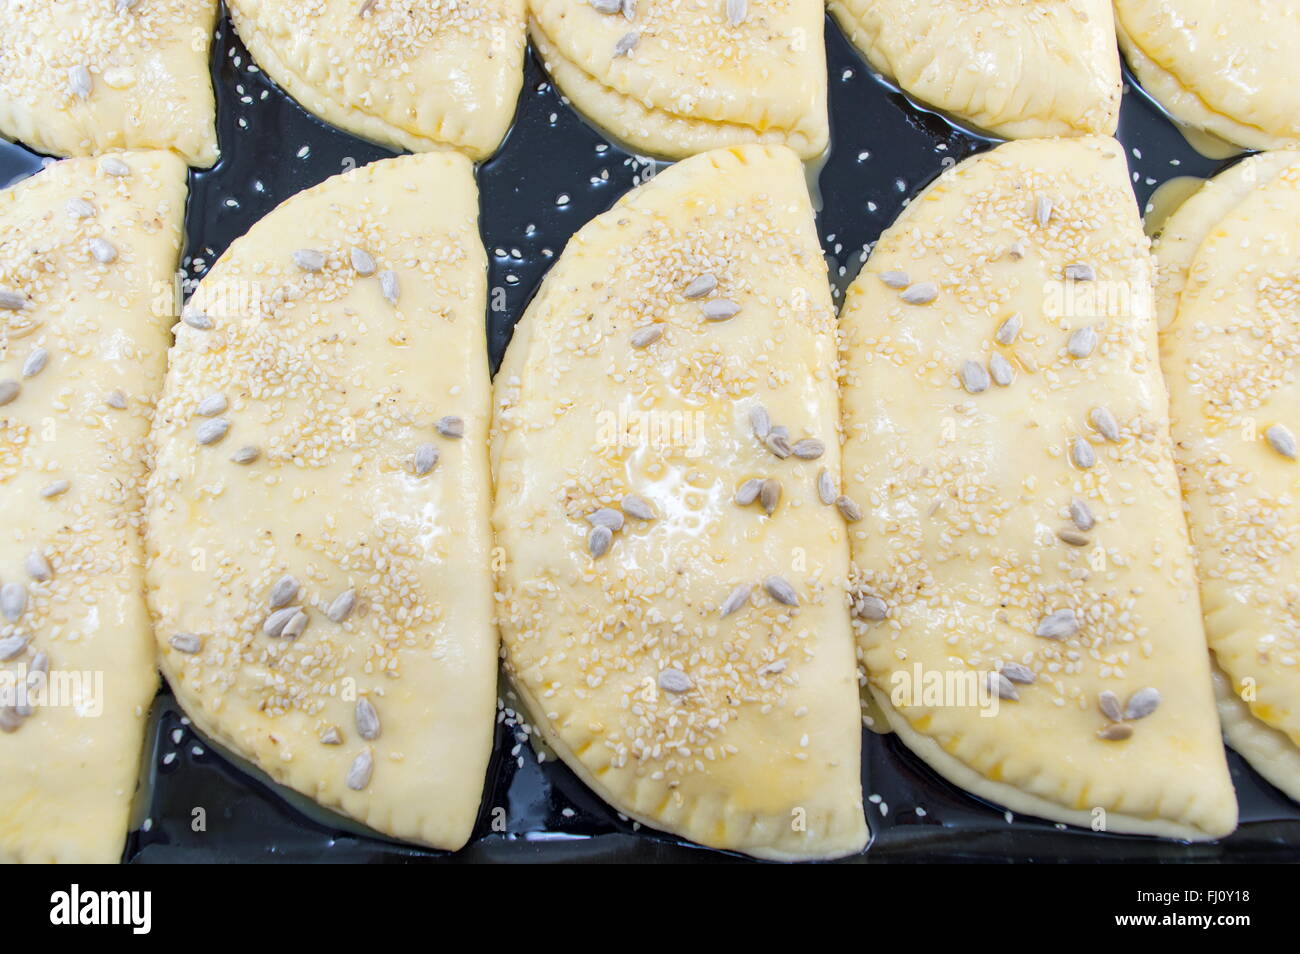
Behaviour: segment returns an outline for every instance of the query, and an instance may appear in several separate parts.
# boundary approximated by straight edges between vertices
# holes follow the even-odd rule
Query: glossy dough
[[[1010,138],[1111,134],[1116,130],[1121,94],[1119,62],[1115,47],[1110,0],[830,0],[829,7],[852,42],[865,54],[871,65],[920,101],[961,118],[995,135]]]
[[[180,324],[153,433],[158,456],[148,495],[149,596],[165,675],[200,729],[283,783],[392,836],[453,850],[466,842],[477,814],[491,741],[498,648],[491,618],[489,479],[486,443],[490,399],[484,328],[486,281],[471,163],[449,151],[376,162],[292,197],[236,241],[201,283],[185,313],[211,319],[210,331]],[[286,574],[300,586],[287,604],[304,608],[308,626],[296,639],[264,633],[274,588]],[[442,437],[434,424],[448,414],[464,419],[463,438]],[[373,257],[373,273],[362,276],[351,262],[353,246]],[[356,606],[340,623],[327,614],[351,590]],[[228,433],[208,445],[197,440],[214,421],[227,421]],[[416,473],[423,444],[439,453],[431,472]],[[363,737],[367,703],[379,717],[378,737]],[[294,260],[313,266],[311,251],[325,256],[320,271],[304,270]],[[251,445],[259,455],[247,464],[231,460]],[[228,408],[204,417],[214,395]]]
[[[0,9],[0,133],[45,153],[64,156],[93,155],[118,149],[170,149],[194,166],[211,166],[217,157],[213,94],[209,74],[209,51],[218,5],[215,0],[137,0],[129,5],[117,0],[4,0]]]
[[[146,712],[157,687],[157,676],[142,589],[144,564],[140,533],[146,435],[165,364],[171,280],[178,258],[185,198],[185,166],[174,154],[152,152],[118,154],[128,175],[109,176],[94,159],[65,159],[0,194],[0,289],[26,300],[22,310],[0,310],[0,381],[21,383],[19,393],[0,409],[0,605],[1,673],[6,694],[46,659],[48,695],[25,720],[13,710],[24,700],[9,695],[0,706],[0,859],[7,861],[108,863],[120,860],[138,775]],[[91,244],[108,243],[117,257],[106,263],[95,259]],[[15,621],[9,618],[17,586],[25,592],[25,609]],[[92,214],[77,218],[68,204],[86,203]]]
[[[343,130],[398,150],[424,151],[452,146],[478,161],[492,154],[501,143],[513,118],[522,81],[525,40],[524,0],[230,0],[228,5],[235,28],[258,64],[306,109]]]
[[[1143,87],[1179,120],[1242,146],[1256,150],[1300,145],[1300,0],[1245,0],[1228,4],[1218,0],[1115,0],[1115,18],[1121,49]]]
[[[782,147],[748,146],[710,152],[681,162],[626,196],[575,234],[518,326],[496,381],[493,456],[498,501],[493,522],[507,561],[498,578],[498,607],[508,666],[546,740],[603,799],[631,818],[709,846],[777,859],[831,857],[859,851],[867,838],[859,782],[860,722],[851,636],[844,608],[848,554],[843,520],[817,499],[813,481],[821,467],[838,474],[834,315],[800,164]],[[828,445],[820,460],[778,459],[753,436],[747,416],[759,403],[797,439],[812,435]],[[600,506],[618,510],[627,494],[640,495],[652,508],[653,520],[628,517],[603,557],[588,554],[589,516]],[[760,475],[782,481],[783,497],[770,518],[757,503],[742,508],[732,501],[741,482]],[[798,610],[779,605],[758,583],[772,574],[784,577],[799,597]],[[704,321],[704,302],[724,297],[742,308],[730,321]],[[739,584],[756,584],[750,597],[725,619],[719,609]],[[718,287],[700,300],[682,296],[688,282],[712,274]],[[631,334],[655,326],[663,336],[642,349],[631,346]],[[685,692],[673,689],[672,671],[690,681]]]
[[[851,529],[858,600],[883,599],[886,618],[854,622],[872,689],[904,741],[955,783],[1014,810],[1077,825],[1194,839],[1223,836],[1235,827],[1236,807],[1219,734],[1190,551],[1169,442],[1166,395],[1157,360],[1150,263],[1120,144],[1107,137],[1010,143],[960,164],[915,199],[881,239],[848,296],[841,320],[846,351],[844,484],[868,515]],[[1029,669],[1034,681],[1007,682],[1019,697],[980,707],[955,695],[909,698],[905,690],[932,676],[983,682],[995,670],[1014,673],[1013,664]],[[1118,732],[1099,708],[1102,691],[1114,691],[1122,708],[1145,687],[1162,697],[1154,713],[1127,721],[1128,740],[1104,740],[1098,732]],[[913,289],[933,282],[936,295],[929,304],[911,304],[883,279],[906,271]],[[1079,631],[1035,635],[1051,613],[1073,609]],[[1011,383],[959,373],[966,361],[994,367],[1004,359]],[[1068,513],[1074,497],[1086,503],[1096,525],[1083,534]],[[1097,333],[1095,345],[1070,356],[1066,343],[1085,326]],[[1023,329],[1006,345],[994,341],[1004,321],[1018,312]],[[1113,442],[1088,420],[1098,406],[1114,417]],[[1066,277],[1068,266],[1090,266],[1096,280]],[[1060,532],[1082,534],[1068,546]]]
[[[622,13],[603,14],[584,0],[529,0],[531,39],[552,77],[578,110],[634,151],[676,159],[710,149],[750,142],[781,143],[808,160],[822,154],[828,145],[823,4],[817,0],[732,0],[731,8],[745,14],[733,24],[726,0],[628,0]],[[635,35],[636,45],[620,56],[619,43]]]
[[[1198,562],[1207,635],[1225,677],[1221,705],[1229,741],[1271,782],[1300,800],[1300,558],[1294,543],[1300,528],[1300,463],[1277,452],[1269,440],[1269,429],[1278,425],[1294,436],[1300,428],[1300,151],[1252,156],[1208,184],[1170,218],[1164,233],[1180,236],[1167,267],[1185,274],[1183,282],[1170,284],[1174,318],[1162,335],[1162,360],[1169,385],[1176,450]],[[1165,259],[1163,236],[1156,253]]]

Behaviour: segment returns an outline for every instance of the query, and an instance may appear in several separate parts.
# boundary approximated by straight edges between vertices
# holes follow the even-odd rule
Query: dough
[[[209,50],[219,4],[211,0],[3,0],[0,11],[0,133],[50,155],[83,156],[123,149],[166,149],[176,152],[192,166],[209,167],[216,161],[215,107],[209,72]]]
[[[530,34],[537,51],[559,88],[589,120],[636,152],[675,159],[713,148],[752,142],[786,144],[806,160],[819,156],[828,146],[827,91],[822,4],[816,0],[624,0],[621,12],[604,13],[587,0],[529,0]]]
[[[387,834],[449,850],[465,844],[478,812],[493,730],[498,652],[492,624],[487,433],[490,398],[485,336],[486,260],[477,229],[477,196],[469,160],[443,151],[381,161],[329,180],[286,201],[230,247],[202,282],[182,315],[152,436],[158,452],[147,501],[148,585],[164,673],[197,727],[282,783]]]
[[[1115,0],[1115,21],[1122,51],[1143,87],[1178,120],[1249,149],[1268,149],[1300,144],[1300,69],[1296,57],[1300,44],[1300,0],[1246,0],[1227,4],[1214,0]]]
[[[1107,137],[1013,142],[961,163],[914,200],[879,242],[847,297],[841,320],[846,353],[844,486],[868,515],[852,528],[858,644],[872,690],[905,743],[956,784],[1015,811],[1082,826],[1191,839],[1221,838],[1236,827],[1236,806],[1220,738],[1190,550],[1169,440],[1166,393],[1158,367],[1149,257],[1120,144]]]
[[[1116,130],[1121,96],[1120,70],[1109,0],[833,0],[828,5],[847,35],[876,69],[919,100],[1002,138],[1014,138],[1111,134]]]
[[[683,161],[632,192],[575,234],[517,327],[496,381],[492,450],[497,493],[494,525],[506,558],[498,579],[498,606],[508,668],[544,738],[589,786],[621,814],[705,845],[777,860],[834,857],[859,851],[867,839],[859,779],[861,733],[851,633],[844,607],[848,554],[844,519],[816,495],[818,473],[838,476],[835,318],[798,157],[786,148],[750,145],[708,152]],[[759,440],[749,418],[760,409],[791,445],[784,459]],[[750,480],[770,480],[781,487],[742,506],[735,498]]]
[[[1169,386],[1176,453],[1198,562],[1206,629],[1216,660],[1226,676],[1221,708],[1230,743],[1266,777],[1294,798],[1300,798],[1300,558],[1294,543],[1300,524],[1300,466],[1293,446],[1300,424],[1300,151],[1253,156],[1209,183],[1170,218],[1164,233],[1185,237],[1174,249],[1175,261],[1187,261],[1181,290],[1168,289],[1174,318],[1162,334],[1162,361]],[[1162,240],[1156,251],[1163,257],[1166,243]]]
[[[185,164],[168,152],[137,152],[104,159],[66,159],[0,193],[0,496],[0,816],[0,861],[106,863],[120,860],[139,771],[146,713],[158,686],[143,590],[143,560],[140,532],[146,435],[165,364],[172,275],[177,265],[186,195]],[[31,677],[31,695],[14,694]]]
[[[452,147],[479,161],[496,151],[511,124],[522,83],[525,40],[524,0],[271,0],[230,0],[228,7],[238,33],[258,64],[306,109],[338,128],[398,150],[423,151]]]

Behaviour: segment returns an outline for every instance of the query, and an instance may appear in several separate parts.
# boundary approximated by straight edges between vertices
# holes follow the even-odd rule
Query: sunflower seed
[[[214,418],[202,422],[196,430],[196,440],[201,445],[209,445],[217,442],[224,438],[230,427],[230,422],[224,418]]]
[[[749,417],[753,432],[759,440],[765,440],[771,432],[771,424],[768,411],[760,404],[750,408]]]
[[[606,526],[593,526],[588,536],[588,547],[590,555],[595,559],[599,559],[609,550],[613,537],[613,532]]]
[[[282,630],[280,634],[283,638],[290,639],[295,639],[303,633],[309,622],[309,615],[305,612],[300,610],[292,616]]]
[[[624,517],[621,512],[612,508],[602,507],[585,517],[591,525],[607,527],[613,532],[620,531],[624,525]]]
[[[182,310],[181,319],[186,325],[197,330],[211,330],[214,324],[212,319],[207,315],[197,309],[187,306]]]
[[[1104,690],[1099,694],[1098,701],[1098,705],[1101,712],[1110,720],[1116,722],[1121,721],[1122,717],[1121,705],[1118,697],[1112,690]]]
[[[726,0],[725,5],[726,16],[729,23],[732,27],[738,27],[746,20],[748,11],[748,4],[747,0]]]
[[[1157,709],[1162,700],[1160,692],[1151,686],[1136,691],[1128,700],[1124,713],[1125,720],[1135,720],[1147,717]]]
[[[659,688],[669,692],[682,693],[689,691],[693,686],[693,682],[687,674],[675,668],[665,668],[658,674],[657,683]]]
[[[342,735],[337,726],[331,726],[323,732],[320,738],[320,743],[326,745],[338,745],[342,743]]]
[[[198,636],[191,633],[178,633],[173,635],[169,639],[169,644],[179,652],[187,654],[196,654],[202,649],[202,642]]]
[[[25,560],[25,570],[32,579],[39,582],[45,582],[52,578],[52,568],[47,559],[40,550],[35,548],[30,551]]]
[[[860,521],[863,517],[863,512],[858,504],[846,495],[841,495],[836,498],[834,502],[837,509],[846,522],[853,523]]]
[[[639,520],[652,520],[656,517],[651,504],[639,496],[630,494],[623,498],[621,505],[625,514]]]
[[[269,608],[273,610],[286,606],[297,596],[300,588],[299,584],[293,576],[286,574],[275,583],[271,589],[269,597]]]
[[[70,482],[66,479],[59,479],[45,486],[40,492],[40,496],[47,499],[59,496],[66,492],[70,487]]]
[[[688,283],[682,293],[685,298],[691,300],[699,299],[715,290],[718,284],[716,276],[711,273],[705,273],[695,278]]]
[[[1281,424],[1273,424],[1265,432],[1266,439],[1275,452],[1288,459],[1295,460],[1297,455],[1297,442],[1291,431]]]
[[[1069,512],[1071,519],[1078,530],[1087,532],[1095,526],[1095,518],[1088,504],[1080,498],[1075,498],[1070,501]]]
[[[1067,351],[1070,356],[1076,359],[1088,358],[1096,348],[1098,341],[1098,334],[1092,326],[1085,326],[1072,332],[1067,341]]]
[[[0,309],[12,311],[16,311],[24,309],[26,305],[26,298],[20,293],[9,290],[0,290]]]
[[[887,270],[880,273],[879,277],[883,284],[892,289],[899,290],[906,288],[910,283],[909,275],[905,272],[900,270]]]
[[[11,636],[0,639],[0,661],[8,661],[19,655],[26,647],[28,641],[27,637],[16,635]]]
[[[249,464],[257,460],[260,456],[260,449],[253,445],[245,445],[238,450],[230,457],[231,461],[242,465]]]
[[[12,582],[0,587],[0,612],[11,622],[17,622],[26,611],[28,603],[28,595],[26,586],[22,583]]]
[[[121,389],[116,389],[105,396],[105,401],[106,405],[114,409],[123,410],[127,408],[127,396]]]
[[[1042,620],[1035,631],[1035,635],[1040,637],[1057,640],[1070,638],[1078,633],[1080,629],[1080,623],[1076,614],[1072,607],[1053,612]]]
[[[989,372],[994,382],[1000,386],[1005,387],[1013,383],[1014,377],[1014,370],[1008,361],[999,353],[995,352],[989,358]]]
[[[290,620],[299,612],[299,607],[291,606],[271,612],[264,620],[262,628],[264,634],[273,637],[280,637]]]
[[[772,453],[780,459],[786,459],[792,454],[792,448],[788,439],[785,435],[774,429],[768,435],[764,443],[771,453]]]
[[[366,17],[371,11],[378,0],[363,0],[357,12],[357,17]]]
[[[104,173],[111,176],[122,177],[131,175],[131,169],[125,162],[118,158],[113,156],[106,156],[99,161],[99,169]]]
[[[88,218],[94,216],[96,211],[94,205],[83,198],[75,197],[68,201],[66,208],[68,214],[74,218],[81,219]]]
[[[906,303],[914,305],[922,305],[930,303],[936,299],[938,291],[937,286],[931,282],[922,282],[911,285],[900,293],[900,298]]]
[[[1118,443],[1121,439],[1119,424],[1114,416],[1107,408],[1098,406],[1089,411],[1089,420],[1093,427],[1109,442]]]
[[[1013,683],[1025,685],[1033,684],[1036,680],[1036,674],[1028,667],[1022,664],[1014,662],[1004,662],[1000,671],[1002,675]]]
[[[49,656],[44,652],[37,652],[34,656],[28,668],[29,675],[36,672],[48,674],[49,670]]]
[[[863,620],[875,622],[884,620],[888,614],[888,607],[884,600],[874,595],[864,594],[854,601],[852,609],[855,617]]]
[[[1075,466],[1081,469],[1088,469],[1094,466],[1096,462],[1096,455],[1092,446],[1083,437],[1074,437],[1071,442],[1070,457]]]
[[[1084,263],[1075,263],[1064,266],[1064,275],[1067,280],[1080,281],[1095,281],[1095,269],[1090,264]]]
[[[779,504],[782,494],[782,484],[776,479],[768,478],[763,481],[759,493],[759,499],[760,505],[767,515],[772,515]]]
[[[41,372],[47,365],[49,357],[49,351],[43,347],[36,347],[27,356],[22,367],[22,377],[27,378],[33,377]]]
[[[640,35],[638,31],[632,31],[625,34],[616,42],[613,55],[616,58],[628,55],[639,43]]]
[[[735,612],[747,603],[752,591],[752,585],[747,583],[741,583],[734,588],[720,607],[720,615],[724,618]]]
[[[0,710],[0,731],[7,733],[15,732],[23,726],[25,720],[16,707],[12,706],[3,706]]]
[[[448,415],[441,418],[435,423],[435,428],[441,436],[451,439],[458,439],[463,437],[464,433],[464,422],[462,418],[455,416]]]
[[[219,393],[215,393],[203,399],[198,405],[195,410],[195,415],[206,417],[212,417],[222,413],[228,408],[228,402],[224,395]]]
[[[622,0],[621,6],[624,17],[630,22],[635,18],[636,8],[636,0]]]
[[[382,296],[391,304],[396,305],[400,296],[400,285],[397,273],[387,269],[379,274],[379,283]]]
[[[622,0],[591,0],[592,7],[598,12],[604,14],[616,14],[620,12],[622,8]]]
[[[325,255],[319,251],[312,249],[301,249],[293,251],[291,259],[299,269],[309,272],[320,272],[325,264]]]
[[[1000,698],[1012,701],[1019,701],[1019,692],[1009,679],[997,672],[988,672],[986,680],[989,691],[995,694]]]
[[[734,502],[740,506],[748,506],[756,500],[761,492],[764,481],[760,478],[749,478],[737,490],[734,497]]]
[[[791,451],[795,457],[805,460],[814,460],[820,458],[825,452],[825,444],[820,440],[813,438],[804,438],[792,445]]]
[[[326,612],[327,618],[336,623],[341,623],[349,617],[355,606],[356,596],[354,589],[349,589],[338,596],[332,601]]]
[[[721,298],[710,300],[704,303],[701,308],[703,316],[707,321],[718,322],[729,320],[739,313],[740,306],[729,299]]]
[[[659,324],[650,324],[635,330],[630,336],[629,341],[633,348],[643,349],[660,340],[663,334],[663,326]]]
[[[1057,537],[1063,542],[1070,546],[1077,547],[1083,547],[1089,544],[1090,538],[1086,535],[1073,528],[1062,528],[1057,531]]]
[[[349,789],[357,791],[365,790],[371,780],[373,769],[373,757],[371,751],[367,748],[358,754],[354,759],[346,775],[345,783]]]
[[[826,468],[821,468],[816,479],[816,486],[818,497],[822,504],[829,506],[835,503],[838,494],[836,484],[834,479]]]
[[[790,583],[782,577],[774,575],[766,578],[763,583],[764,590],[777,602],[790,606],[798,606],[799,602],[796,592]]]
[[[1097,734],[1098,738],[1108,741],[1122,741],[1131,737],[1133,733],[1132,727],[1123,723],[1114,723],[1100,730]]]
[[[1036,221],[1039,226],[1045,228],[1049,223],[1051,219],[1053,211],[1053,202],[1050,197],[1043,195],[1036,196],[1034,215]]]
[[[0,406],[7,405],[16,399],[21,390],[21,386],[17,380],[10,379],[0,380]]]
[[[990,383],[989,375],[980,364],[972,360],[966,360],[961,367],[959,373],[962,384],[966,391],[972,394],[978,394],[988,389]]]
[[[1014,343],[1022,328],[1023,320],[1021,313],[1014,313],[1001,324],[995,333],[994,338],[997,343],[1005,346]]]
[[[369,740],[375,739],[380,735],[381,729],[379,716],[373,704],[367,698],[363,697],[357,700],[355,708],[355,717],[358,734],[364,739]]]
[[[109,264],[117,259],[118,253],[115,247],[106,240],[97,237],[89,240],[88,247],[93,259],[102,264]]]
[[[415,475],[420,478],[430,473],[437,464],[440,456],[437,448],[434,444],[426,442],[419,445],[414,452],[413,466]]]
[[[350,262],[355,272],[362,277],[369,277],[374,273],[377,267],[376,262],[369,252],[359,247],[353,246],[349,252]]]

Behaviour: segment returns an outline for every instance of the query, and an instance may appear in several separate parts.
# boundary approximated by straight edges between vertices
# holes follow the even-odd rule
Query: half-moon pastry
[[[44,153],[62,156],[87,156],[120,149],[166,149],[177,153],[190,165],[208,167],[216,161],[215,105],[209,70],[209,52],[218,6],[215,0],[7,0],[0,8],[0,133]]]
[[[421,0],[315,0],[306,4],[292,0],[231,0],[227,5],[238,33],[261,68],[307,110],[340,129],[395,149],[417,152],[451,147],[479,161],[494,153],[512,122],[522,82],[525,39],[524,0],[458,0],[436,4]]]
[[[477,195],[468,158],[444,151],[382,161],[336,177],[289,199],[237,240],[206,276],[183,312],[151,438],[158,447],[147,500],[148,586],[163,670],[183,707],[200,729],[280,782],[386,834],[448,850],[461,847],[477,816],[492,735],[498,658],[491,603],[490,483],[486,444],[490,398],[483,316],[486,304],[485,254],[477,230]]]
[[[1300,48],[1300,0],[1250,0],[1231,4],[1208,0],[1115,0],[1115,22],[1122,51],[1142,86],[1179,121],[1249,149],[1269,149],[1300,145],[1300,71],[1295,54]]]
[[[817,157],[828,147],[827,86],[823,28],[824,8],[820,0],[711,0],[696,3],[650,0],[529,0],[530,34],[535,47],[558,87],[592,122],[637,152],[676,159],[710,149],[752,142],[788,145],[805,160]]]
[[[1171,319],[1161,336],[1162,361],[1170,392],[1173,439],[1197,558],[1206,632],[1222,672],[1220,709],[1229,742],[1267,779],[1300,801],[1300,556],[1294,543],[1300,526],[1300,470],[1296,443],[1300,426],[1300,151],[1252,156],[1207,184],[1171,216],[1155,249],[1163,269],[1182,276],[1161,288]]]
[[[850,531],[855,567],[854,624],[872,692],[905,744],[956,785],[1015,811],[1096,829],[1194,839],[1218,838],[1234,830],[1237,813],[1216,715],[1192,558],[1169,438],[1167,398],[1158,363],[1149,256],[1120,143],[1104,137],[1012,142],[956,165],[916,198],[880,240],[848,295],[841,318],[846,360],[844,491],[866,514]]]
[[[1109,0],[993,0],[974,4],[968,0],[830,0],[829,7],[852,42],[864,53],[870,65],[919,100],[1000,137],[1015,138],[1112,134],[1116,129],[1121,96],[1120,72]]]
[[[492,451],[497,499],[494,524],[505,562],[498,576],[498,610],[509,671],[543,737],[586,784],[623,815],[705,845],[772,859],[830,858],[861,850],[867,837],[859,779],[861,728],[852,639],[845,607],[848,554],[844,517],[835,506],[838,466],[835,318],[802,170],[793,151],[751,145],[697,154],[634,190],[575,234],[517,327],[496,381]]]
[[[139,773],[145,718],[158,682],[143,586],[144,551],[140,537],[147,432],[165,367],[173,272],[177,266],[186,196],[186,168],[177,155],[158,151],[62,160],[0,194],[0,804],[0,861],[110,863],[120,860]]]

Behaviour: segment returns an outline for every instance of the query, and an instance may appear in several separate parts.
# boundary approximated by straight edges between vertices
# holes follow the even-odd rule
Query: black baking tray
[[[612,811],[552,755],[542,762],[513,720],[500,712],[479,820],[468,847],[453,854],[397,842],[314,805],[214,746],[191,727],[164,684],[150,713],[139,790],[123,860],[137,862],[317,861],[322,862],[722,862],[744,860],[640,827]],[[896,739],[864,730],[863,783],[872,841],[865,853],[850,860],[888,862],[1250,862],[1300,860],[1300,808],[1228,752],[1242,813],[1239,831],[1221,842],[1204,844],[1095,833],[1005,812],[948,784]],[[567,105],[530,51],[516,120],[501,151],[478,168],[482,236],[488,255],[490,288],[503,290],[506,308],[485,315],[492,368],[498,367],[514,326],[545,273],[576,230],[661,166],[611,144]],[[824,162],[810,173],[820,234],[837,299],[857,272],[866,251],[910,199],[950,164],[996,144],[918,106],[873,73],[829,18],[826,31],[832,147]],[[212,62],[222,160],[211,170],[191,171],[184,267],[188,279],[200,278],[226,247],[284,199],[337,173],[394,154],[324,124],[304,111],[257,69],[224,15],[216,32]],[[1145,207],[1156,187],[1176,176],[1211,176],[1235,160],[1212,160],[1194,151],[1167,116],[1127,76],[1118,134],[1126,148],[1137,200]],[[14,144],[0,142],[0,182],[12,182],[40,169],[42,157]],[[505,831],[493,830],[495,808],[504,808]],[[514,702],[503,678],[500,692],[505,708]]]

